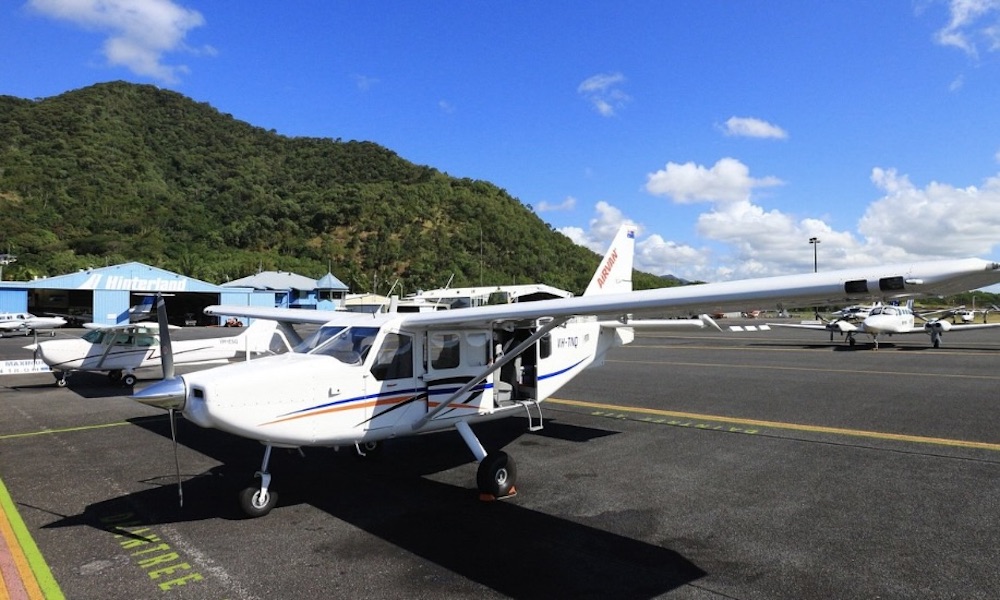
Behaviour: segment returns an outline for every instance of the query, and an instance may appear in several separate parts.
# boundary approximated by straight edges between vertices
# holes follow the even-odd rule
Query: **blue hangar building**
[[[85,270],[69,274],[39,279],[28,282],[0,282],[0,312],[30,312],[34,314],[56,314],[67,317],[73,326],[88,322],[106,325],[128,323],[130,319],[130,308],[142,303],[144,297],[160,292],[170,296],[165,299],[170,323],[178,325],[219,325],[220,318],[205,316],[202,311],[207,306],[216,304],[273,307],[278,303],[275,290],[264,290],[251,287],[223,287],[138,262],[129,262],[124,264]]]

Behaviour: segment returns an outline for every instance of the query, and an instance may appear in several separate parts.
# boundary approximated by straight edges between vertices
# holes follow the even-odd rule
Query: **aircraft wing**
[[[708,314],[703,314],[695,318],[657,319],[642,319],[622,318],[613,321],[607,320],[598,321],[605,327],[627,327],[647,331],[670,331],[679,329],[700,328],[710,327],[722,332],[721,327]]]
[[[839,332],[844,333],[858,331],[857,325],[844,320],[841,320],[826,324],[820,323],[801,323],[797,324],[787,323],[766,323],[771,327],[777,327],[792,328],[814,330]]]
[[[938,322],[947,326],[942,329],[949,332],[966,331],[976,329],[982,329],[1000,327],[1000,323],[978,323],[958,324],[954,324],[942,322]],[[935,322],[932,322],[925,325],[925,328],[932,327]],[[923,331],[919,329],[916,331]]]
[[[1000,263],[974,258],[857,268],[835,271],[733,281],[618,293],[466,308],[432,312],[393,315],[404,326],[421,327],[477,325],[517,321],[523,322],[548,317],[596,316],[600,319],[618,319],[623,315],[662,315],[668,312],[682,314],[723,312],[743,309],[748,305],[781,309],[789,307],[853,303],[874,300],[886,300],[944,296],[1000,283]],[[243,316],[288,322],[321,324],[350,317],[360,323],[373,320],[373,315],[340,313],[310,310],[215,305],[205,308],[205,314]]]
[[[215,305],[204,308],[204,314],[212,316],[236,316],[249,318],[270,320],[284,323],[299,324],[313,324],[322,325],[336,320],[345,324],[353,324],[355,320],[359,324],[372,322],[376,319],[381,317],[381,313],[376,314],[341,311],[326,311],[322,310],[228,305]]]

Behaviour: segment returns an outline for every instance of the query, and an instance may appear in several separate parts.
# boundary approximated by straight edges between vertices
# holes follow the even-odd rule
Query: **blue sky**
[[[602,253],[621,222],[638,224],[637,267],[649,272],[710,281],[812,271],[815,236],[819,269],[952,257],[1000,257],[1000,0],[826,1],[572,2],[386,2],[382,1],[198,2],[191,0],[16,0],[0,2],[0,94],[39,99],[104,81],[125,80],[172,89],[246,122],[287,135],[376,141],[409,160],[461,177],[489,180],[533,208],[542,219],[583,245]]]

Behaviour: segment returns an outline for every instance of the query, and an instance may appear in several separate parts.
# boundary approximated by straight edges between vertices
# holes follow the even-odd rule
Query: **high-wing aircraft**
[[[130,323],[135,323],[152,319],[156,319],[153,311],[156,294],[145,293],[143,294],[136,294],[141,296],[139,302],[128,309]],[[103,324],[93,323],[93,313],[85,312],[59,313],[54,312],[47,312],[44,314],[54,317],[60,317],[64,319],[69,323],[89,329],[95,329],[109,326]]]
[[[363,454],[391,438],[456,429],[478,463],[477,486],[483,498],[500,498],[514,494],[517,471],[514,459],[502,450],[486,450],[472,430],[474,424],[513,415],[527,415],[530,430],[543,427],[541,403],[587,367],[601,365],[608,350],[631,341],[634,333],[621,317],[738,310],[747,305],[784,307],[841,304],[861,301],[946,295],[1000,283],[1000,264],[979,259],[963,259],[725,282],[629,292],[587,293],[578,297],[420,313],[392,314],[326,314],[311,310],[222,306],[206,307],[206,315],[234,315],[321,326],[292,353],[170,377],[165,364],[165,379],[132,395],[136,401],[170,410],[172,426],[175,410],[197,425],[260,441],[265,447],[257,479],[239,493],[241,507],[250,517],[266,515],[277,503],[268,468],[273,447],[354,446]],[[607,276],[618,278],[615,264]],[[606,268],[612,248],[599,269]],[[506,347],[500,356],[495,346]]]
[[[0,338],[6,333],[18,332],[25,335],[29,335],[40,330],[49,330],[60,327],[68,323],[64,318],[53,316],[37,316],[30,313],[0,313]]]
[[[942,318],[930,319],[914,312],[911,301],[904,305],[886,305],[879,303],[869,309],[868,314],[858,323],[845,319],[841,319],[823,324],[809,324],[769,323],[768,326],[828,331],[834,333],[844,334],[849,345],[854,346],[856,342],[855,338],[856,334],[866,334],[871,337],[874,349],[878,350],[878,339],[880,335],[890,336],[900,334],[924,333],[929,335],[934,348],[939,348],[944,332],[1000,327],[1000,323],[975,324],[971,323],[955,324]],[[917,323],[916,319],[924,320],[922,324]],[[945,311],[933,311],[937,313]]]
[[[88,371],[107,372],[112,381],[119,381],[131,387],[136,381],[135,371],[142,367],[161,367],[161,331],[157,322],[91,328],[82,338],[62,339],[41,342],[25,347],[35,351],[36,357],[50,366],[59,387],[64,387],[71,371]],[[222,363],[247,355],[258,355],[271,352],[272,339],[276,331],[276,321],[256,320],[239,335],[180,341],[174,341],[172,353],[175,364],[199,364]]]

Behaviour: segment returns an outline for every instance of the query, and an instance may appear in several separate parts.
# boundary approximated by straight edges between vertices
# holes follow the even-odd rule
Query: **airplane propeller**
[[[175,375],[173,355],[169,332],[169,325],[163,295],[157,294],[156,306],[160,337],[161,362],[164,381],[173,380]],[[176,404],[167,404],[169,418],[177,484],[179,500],[179,506],[183,508],[183,492],[179,464],[176,421]]]

